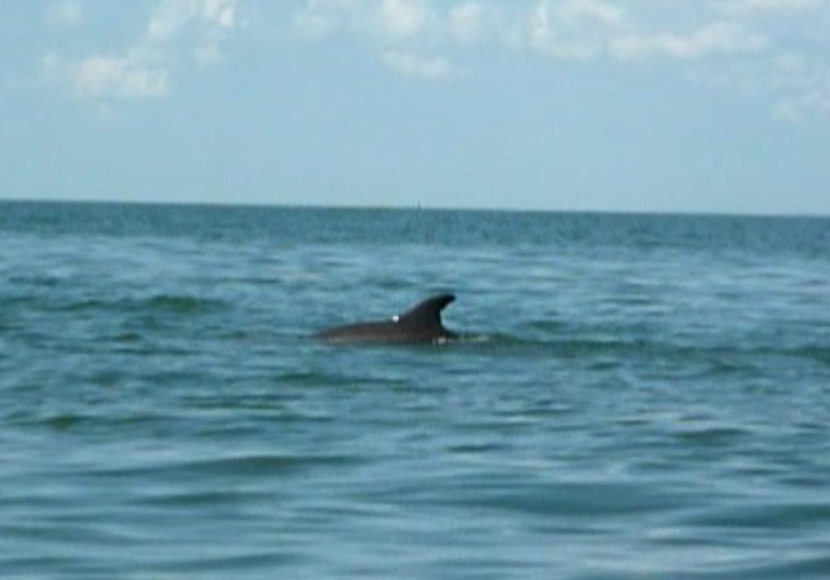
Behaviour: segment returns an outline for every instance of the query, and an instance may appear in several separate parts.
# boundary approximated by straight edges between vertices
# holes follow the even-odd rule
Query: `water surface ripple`
[[[782,579],[830,577],[830,222],[821,219],[148,206],[0,202],[0,577],[17,579],[344,578]],[[477,340],[429,347],[330,347],[308,337],[322,326],[393,315],[432,292],[450,290],[459,298],[445,313],[446,326],[471,333]]]

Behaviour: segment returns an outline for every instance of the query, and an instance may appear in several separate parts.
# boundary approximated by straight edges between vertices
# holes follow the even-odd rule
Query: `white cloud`
[[[318,39],[344,31],[359,37],[382,39],[388,42],[403,41],[424,33],[431,18],[431,14],[424,0],[307,0],[305,4],[294,13],[294,30],[306,38]]]
[[[46,22],[49,27],[55,29],[64,29],[76,28],[82,25],[84,15],[83,6],[78,0],[65,0],[51,5],[47,8],[46,17]]]
[[[619,4],[613,4],[600,0],[572,0],[561,4],[560,13],[563,21],[570,23],[579,23],[594,24],[603,28],[612,28],[621,24],[624,19],[624,10]],[[546,6],[550,2],[545,2]]]
[[[48,81],[69,87],[72,94],[78,97],[100,99],[123,98],[141,99],[162,97],[170,91],[169,71],[158,55],[141,50],[132,50],[121,56],[95,55],[76,61],[65,59],[53,54],[46,55],[41,61],[41,76]]]
[[[224,61],[224,54],[218,44],[214,43],[204,43],[195,47],[192,52],[193,59],[198,66],[205,68],[215,66]]]
[[[734,0],[731,2],[724,2],[718,9],[724,13],[741,14],[752,14],[763,15],[767,14],[794,13],[802,12],[817,9],[827,5],[827,0]]]
[[[146,34],[147,41],[161,43],[172,42],[184,32],[189,26],[201,26],[212,33],[232,30],[238,26],[238,0],[164,0],[153,12],[147,25]]]
[[[166,96],[172,91],[173,77],[178,69],[190,63],[203,67],[215,65],[224,59],[223,44],[231,34],[245,26],[239,15],[240,0],[162,0],[149,15],[143,34],[132,44],[119,53],[104,54],[96,53],[79,59],[53,54],[46,55],[40,62],[40,77],[45,82],[65,88],[76,97],[94,99],[150,99]]]
[[[573,59],[584,59],[596,56],[602,52],[604,44],[609,34],[621,27],[625,17],[624,9],[599,0],[570,0],[563,2],[554,2],[550,0],[541,0],[528,16],[524,28],[526,32],[525,42],[532,48],[543,54],[557,58]]]
[[[674,65],[678,79],[689,79],[725,90],[761,92],[790,111],[830,111],[830,63],[826,59],[830,46],[830,0],[480,0],[304,0],[294,14],[293,29],[307,39],[314,40],[337,35],[360,42],[395,72],[422,79],[457,78],[455,63],[461,62],[485,42],[504,50],[519,51],[557,61],[601,60],[621,66],[646,66],[654,62]],[[795,54],[809,55],[810,66],[796,66],[784,56]]]
[[[826,86],[815,87],[806,92],[785,98],[776,105],[775,110],[777,117],[787,121],[800,121],[811,113],[815,111],[830,115],[830,86]]]
[[[433,81],[440,81],[447,80],[455,76],[455,70],[451,63],[443,57],[439,56],[428,57],[414,53],[405,52],[394,50],[390,50],[383,53],[383,61],[392,68],[401,74],[418,79]]]
[[[225,29],[232,29],[239,25],[238,10],[238,5],[236,0],[206,0],[203,5],[202,17],[206,21]]]
[[[429,16],[426,8],[423,2],[418,0],[383,0],[379,7],[378,14],[380,26],[384,33],[393,37],[405,39],[413,36],[424,30]]]
[[[449,27],[453,38],[458,42],[462,44],[471,44],[477,41],[483,36],[485,29],[485,20],[487,17],[487,11],[483,5],[479,2],[473,1],[468,1],[461,4],[451,7],[448,14]]]
[[[776,112],[780,117],[790,120],[803,118],[811,111],[818,111],[830,115],[830,71],[824,63],[818,64],[799,54],[783,54],[772,61],[772,69],[769,73],[767,78],[771,79],[767,84],[773,86],[784,95],[777,105]]]
[[[367,32],[370,28],[369,23],[372,19],[372,10],[365,0],[307,0],[304,5],[294,12],[293,23],[294,30],[302,37],[310,39],[320,39],[345,30],[357,35]]]
[[[688,34],[680,34],[669,32],[661,32],[653,34],[631,35],[624,35],[611,39],[609,43],[609,51],[612,56],[626,60],[639,60],[654,57],[670,58],[683,60],[696,59],[718,54],[727,55],[734,55],[738,53],[759,52],[766,48],[767,42],[763,36],[749,32],[738,26],[721,22],[717,22]]]
[[[293,28],[303,38],[317,40],[339,34],[343,34],[356,38],[373,47],[380,61],[399,74],[425,80],[445,80],[453,77],[455,72],[448,58],[434,51],[423,50],[435,40],[438,33],[439,20],[427,0],[308,0],[294,13]],[[429,52],[433,56],[423,56]]]
[[[164,0],[150,16],[145,33],[145,42],[149,44],[172,46],[179,42],[189,31],[192,41],[195,45],[191,52],[195,63],[204,67],[216,65],[224,60],[224,54],[221,47],[222,42],[228,35],[245,26],[239,16],[239,0]]]

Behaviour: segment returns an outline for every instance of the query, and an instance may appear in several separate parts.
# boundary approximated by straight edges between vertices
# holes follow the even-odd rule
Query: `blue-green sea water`
[[[320,579],[830,579],[830,219],[111,205],[0,202],[0,578],[33,580]],[[308,337],[323,326],[390,317],[439,290],[455,292],[458,300],[443,313],[446,326],[475,336],[477,340],[418,347],[330,346]]]

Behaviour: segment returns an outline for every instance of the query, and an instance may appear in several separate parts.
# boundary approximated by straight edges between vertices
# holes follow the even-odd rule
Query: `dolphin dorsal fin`
[[[455,296],[451,294],[442,294],[426,299],[410,310],[396,317],[398,323],[410,326],[441,327],[441,311],[449,304],[455,300]]]

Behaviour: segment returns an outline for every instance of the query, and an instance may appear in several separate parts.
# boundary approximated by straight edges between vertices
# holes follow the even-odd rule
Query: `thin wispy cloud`
[[[223,43],[243,26],[239,13],[239,0],[162,0],[149,14],[142,33],[134,43],[115,53],[101,52],[77,57],[51,52],[41,57],[39,75],[44,83],[64,89],[79,98],[101,100],[134,99],[151,99],[163,97],[171,92],[176,72],[190,63],[200,66],[210,66],[220,62],[224,59]],[[63,9],[64,21],[70,12],[68,4]]]
[[[604,61],[620,66],[648,66],[652,64],[674,64],[678,79],[692,79],[725,90],[743,90],[751,84],[755,93],[766,93],[777,109],[786,109],[790,118],[811,111],[827,112],[830,99],[830,64],[824,56],[830,48],[830,0],[675,0],[671,2],[644,2],[640,0],[532,0],[509,2],[490,0],[459,0],[451,3],[434,0],[304,0],[295,10],[292,27],[304,39],[311,41],[335,37],[365,45],[382,62],[397,73],[428,80],[459,78],[450,72],[464,66],[467,58],[482,44],[553,61]]]
[[[769,14],[796,13],[816,10],[827,6],[826,0],[735,0],[731,2],[723,2],[719,9],[722,13],[743,14],[753,14],[758,15]]]
[[[166,95],[170,89],[170,72],[163,53],[144,47],[137,47],[115,56],[102,54],[89,56],[76,60],[67,59],[54,54],[49,54],[43,57],[40,64],[40,74],[44,80],[68,88],[76,97],[99,99],[139,99],[156,98]]]
[[[716,22],[688,32],[660,32],[652,34],[625,34],[611,38],[608,42],[608,53],[611,57],[623,60],[645,60],[653,58],[680,60],[696,60],[719,55],[733,56],[744,54],[763,52],[767,48],[768,40],[762,35],[751,32],[740,26],[723,22]]]
[[[309,0],[295,11],[293,17],[293,31],[302,38],[313,41],[334,37],[360,41],[370,46],[380,61],[399,74],[430,81],[445,80],[455,75],[455,66],[452,61],[443,51],[445,39],[441,27],[448,26],[460,40],[463,36],[469,40],[478,32],[474,30],[476,14],[455,11],[453,21],[441,14],[427,0]],[[466,8],[468,12],[475,3],[469,1]]]
[[[281,19],[262,24],[274,30],[289,30],[299,45],[322,41],[358,44],[392,73],[427,82],[449,82],[487,73],[483,51],[502,51],[555,66],[560,62],[603,62],[614,67],[660,67],[666,74],[716,90],[748,93],[768,99],[778,115],[786,119],[830,111],[830,36],[830,0],[467,0],[292,0],[288,9],[280,9]],[[42,55],[39,68],[40,81],[86,99],[155,99],[171,94],[181,72],[189,67],[210,68],[226,61],[228,43],[244,31],[252,0],[159,0],[148,12],[135,38],[116,51],[90,45],[86,53],[51,51]],[[59,0],[47,7],[44,24],[51,29],[81,35],[89,15],[80,0]]]
[[[426,30],[427,23],[431,16],[425,3],[417,0],[385,0],[380,4],[378,9],[379,25],[382,31],[391,38],[404,40],[415,37]]]
[[[462,45],[471,45],[481,40],[485,34],[491,19],[496,17],[494,12],[478,2],[472,1],[466,1],[450,8],[447,15],[449,31],[454,41]]]
[[[458,74],[456,68],[447,60],[440,56],[427,56],[420,54],[393,50],[389,50],[382,55],[383,61],[394,70],[405,76],[431,81],[440,81],[452,79]]]
[[[48,27],[54,29],[71,29],[80,27],[83,24],[84,14],[83,6],[79,0],[65,0],[51,5],[47,9],[45,19]]]

